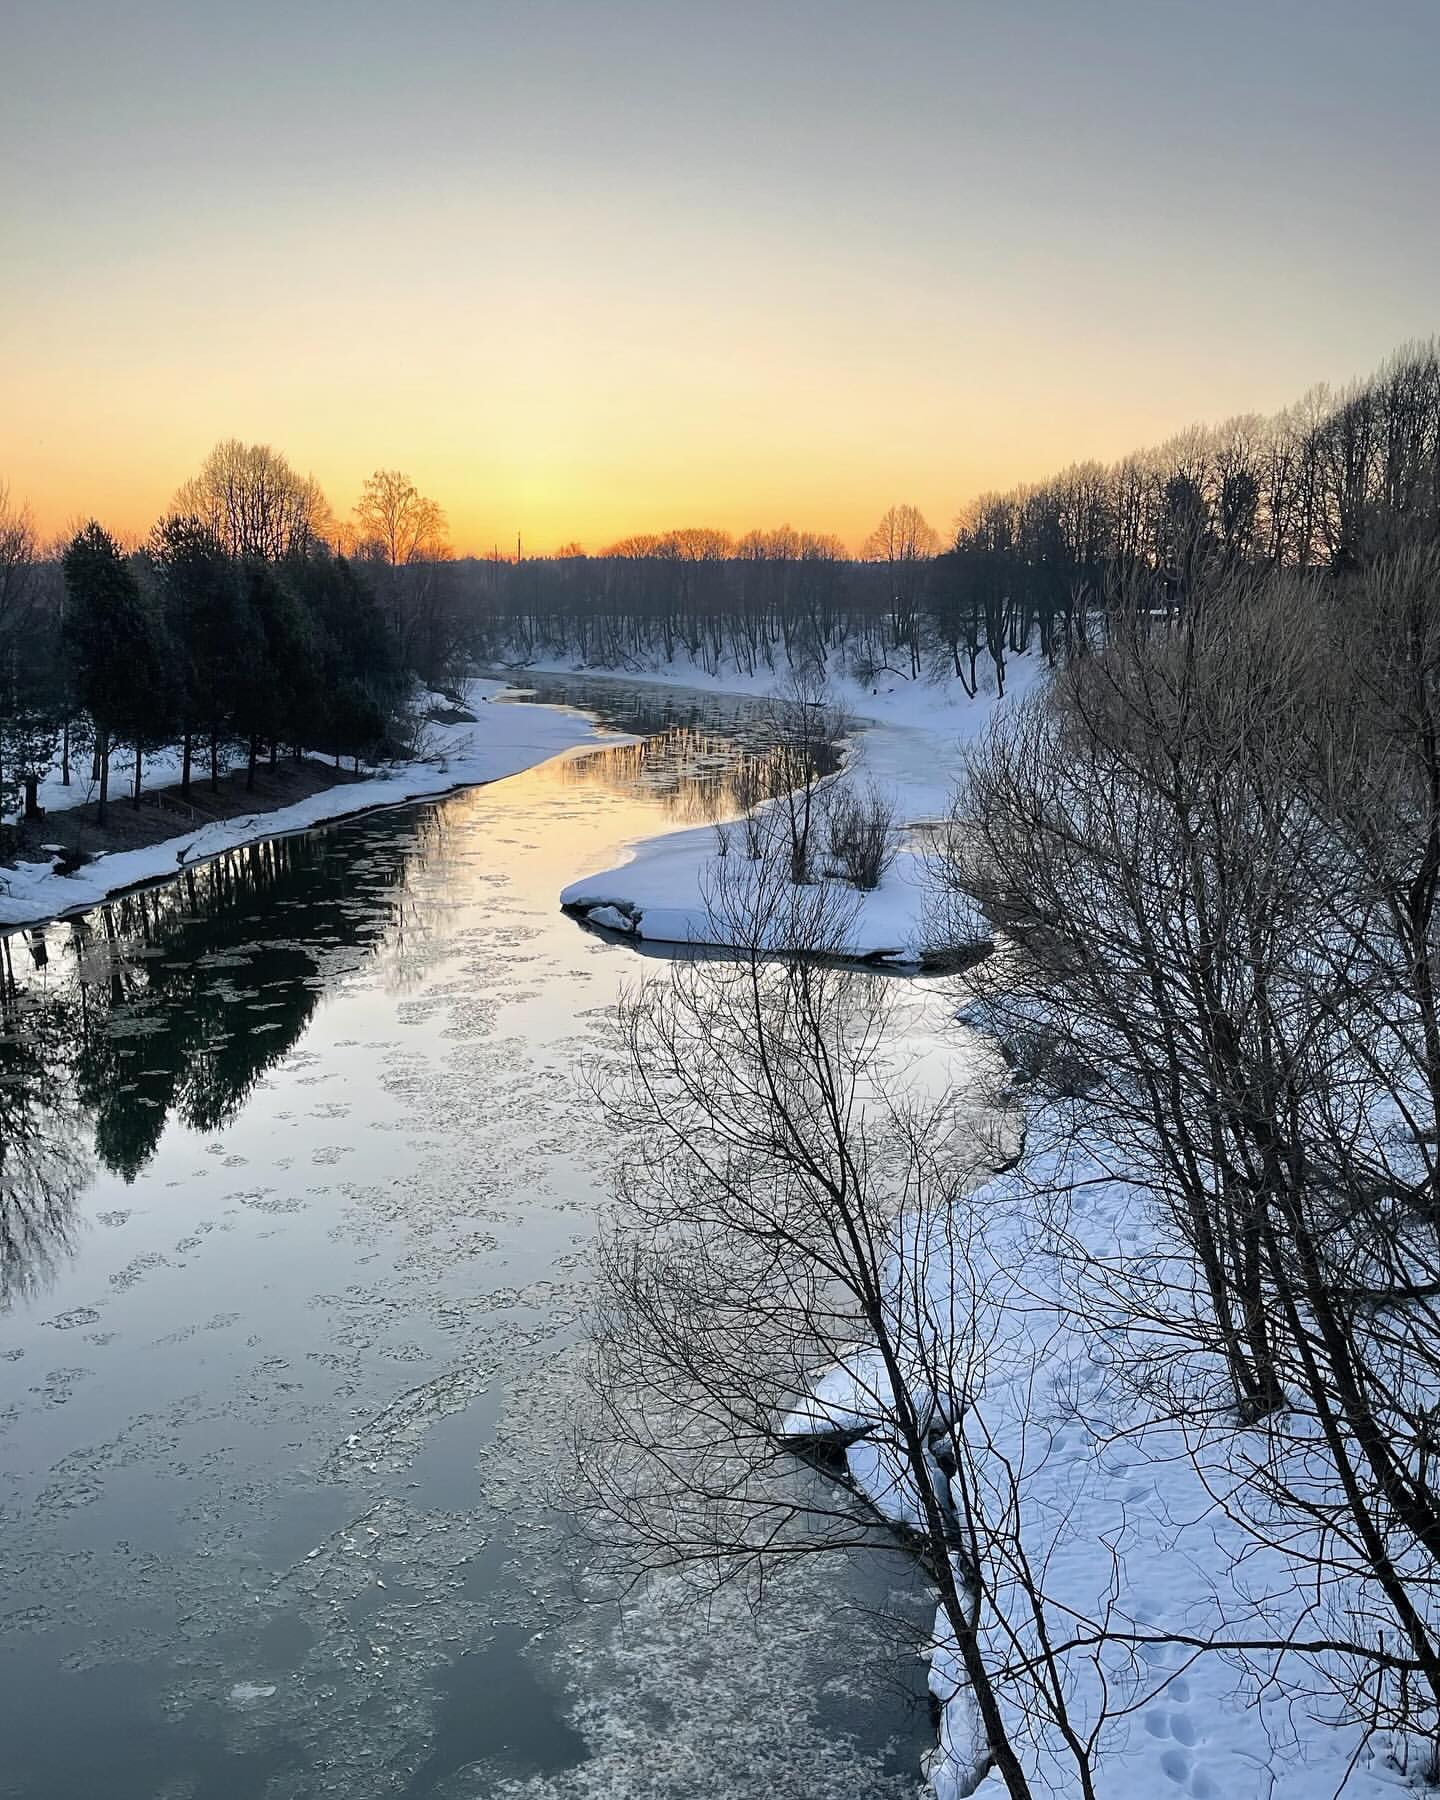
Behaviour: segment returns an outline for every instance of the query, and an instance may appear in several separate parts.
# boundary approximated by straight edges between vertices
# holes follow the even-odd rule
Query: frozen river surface
[[[626,841],[705,815],[743,746],[763,749],[765,724],[753,705],[548,680],[543,694],[593,706],[615,728],[663,734],[644,745],[567,758],[489,787],[228,854],[178,880],[7,943],[0,1076],[0,1794],[58,1800],[545,1799],[561,1796],[871,1800],[913,1794],[929,1727],[914,1642],[928,1611],[906,1560],[809,1563],[774,1590],[757,1625],[734,1597],[704,1616],[667,1607],[664,1588],[621,1611],[593,1601],[570,1520],[588,1248],[607,1193],[606,1139],[575,1074],[608,1054],[607,1016],[641,963],[560,915],[555,895],[570,878],[615,862]],[[910,1614],[888,1643],[875,1609]]]

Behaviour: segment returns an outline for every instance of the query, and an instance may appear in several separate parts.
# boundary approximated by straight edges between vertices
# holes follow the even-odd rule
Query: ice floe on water
[[[230,1688],[228,1697],[233,1704],[240,1706],[247,1706],[274,1696],[278,1686],[274,1683],[260,1683],[249,1681],[235,1682]]]

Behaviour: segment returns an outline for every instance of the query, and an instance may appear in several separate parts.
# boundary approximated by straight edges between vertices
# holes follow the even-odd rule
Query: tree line
[[[1111,465],[1078,463],[1045,481],[980,496],[963,509],[947,545],[914,506],[892,506],[853,559],[834,538],[782,528],[740,537],[698,528],[624,539],[588,557],[573,545],[551,558],[456,565],[478,647],[494,657],[557,655],[621,667],[685,657],[709,671],[726,664],[742,671],[840,661],[866,682],[884,673],[953,678],[973,694],[983,678],[1003,690],[1008,659],[1034,644],[1052,664],[1095,640],[1107,604],[1123,589],[1129,605],[1172,615],[1220,577],[1276,569],[1355,570],[1386,549],[1436,536],[1440,518],[1440,351],[1433,342],[1403,348],[1372,377],[1337,395],[1319,387],[1277,417],[1244,416],[1215,427],[1197,427]]]
[[[222,442],[141,544],[127,548],[93,518],[43,555],[26,512],[0,491],[0,816],[39,817],[39,786],[54,767],[67,787],[79,762],[88,758],[102,824],[110,801],[110,758],[121,747],[134,756],[130,800],[140,804],[146,755],[173,745],[180,751],[182,797],[189,800],[198,767],[213,791],[234,755],[244,759],[251,788],[262,754],[274,765],[283,750],[360,758],[395,746],[397,721],[412,677],[444,678],[455,656],[429,605],[431,571],[446,555],[444,514],[401,473],[381,470],[366,482],[352,525],[337,527],[318,484],[269,447]]]
[[[962,680],[983,649],[1000,663],[1005,647],[1036,637],[1050,662],[1090,641],[1105,605],[1122,592],[1130,606],[1171,616],[1219,581],[1284,569],[1350,572],[1407,543],[1433,541],[1440,532],[1440,348],[1432,341],[1399,350],[1373,377],[1336,396],[1319,387],[1277,417],[1240,416],[1214,428],[1192,428],[1158,447],[1110,465],[1076,464],[1046,482],[977,497],[961,515],[953,546],[935,562],[931,619],[939,646]]]
[[[0,501],[0,803],[11,812],[56,750],[68,776],[70,742],[186,742],[209,749],[235,742],[249,755],[322,729],[325,747],[361,752],[381,742],[378,719],[407,675],[445,686],[479,663],[561,657],[618,669],[687,660],[712,673],[844,665],[861,682],[929,675],[1004,691],[1009,659],[1035,645],[1052,665],[1093,645],[1118,594],[1130,608],[1173,618],[1217,580],[1285,569],[1351,572],[1401,543],[1433,541],[1440,524],[1440,353],[1433,342],[1404,348],[1373,377],[1336,396],[1318,388],[1276,418],[1245,417],[1187,433],[1111,465],[1077,464],[1044,482],[979,497],[962,512],[948,545],[913,505],[891,506],[854,558],[835,537],[783,527],[739,536],[699,527],[622,538],[590,556],[574,543],[547,557],[453,558],[443,511],[399,471],[376,471],[348,522],[335,519],[318,484],[265,445],[219,444],[146,544],[110,558],[93,533],[69,564],[87,602],[72,605],[62,552],[42,557],[25,512]],[[107,670],[85,608],[97,624],[111,607],[117,653]],[[227,633],[246,647],[239,664],[214,652]],[[223,605],[213,584],[222,557],[231,572]]]

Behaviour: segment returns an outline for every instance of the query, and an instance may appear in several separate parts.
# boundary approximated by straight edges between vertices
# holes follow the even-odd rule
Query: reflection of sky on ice
[[[23,1123],[40,1107],[65,1151],[63,1225],[0,1321],[1,1504],[6,1600],[0,1664],[10,1722],[0,1794],[105,1792],[108,1800],[382,1794],[790,1794],[801,1800],[911,1792],[929,1722],[898,1695],[924,1691],[909,1630],[891,1683],[874,1681],[872,1625],[840,1602],[873,1603],[867,1578],[813,1565],[752,1624],[735,1601],[707,1620],[648,1600],[625,1615],[577,1601],[564,1517],[586,1246],[608,1174],[605,1143],[572,1077],[606,1052],[606,1012],[637,962],[558,915],[554,895],[574,873],[613,862],[623,842],[670,826],[683,784],[636,780],[634,760],[580,781],[573,759],[479,791],[251,852],[46,932],[41,956],[11,939],[18,989],[4,1020],[2,1110]],[[884,1581],[914,1582],[900,1558]]]

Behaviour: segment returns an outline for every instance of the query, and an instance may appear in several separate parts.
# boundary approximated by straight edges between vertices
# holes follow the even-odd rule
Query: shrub
[[[893,803],[873,790],[862,796],[842,782],[831,787],[827,799],[828,851],[833,866],[848,884],[862,891],[878,888],[896,853]]]

